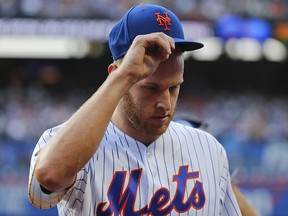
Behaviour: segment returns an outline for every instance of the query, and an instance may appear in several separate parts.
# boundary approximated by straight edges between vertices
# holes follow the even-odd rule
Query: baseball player
[[[183,80],[184,66],[183,51],[200,49],[202,44],[184,39],[182,26],[176,15],[166,8],[156,5],[144,4],[132,7],[114,27],[109,36],[109,46],[114,60],[108,67],[109,76],[97,91],[73,114],[69,120],[59,126],[47,130],[40,138],[32,155],[28,193],[31,202],[34,206],[44,209],[57,205],[59,215],[91,216],[98,215],[124,215],[128,216],[145,215],[155,216],[168,215],[241,215],[239,208],[231,187],[227,157],[224,149],[213,136],[203,131],[171,121],[174,114],[181,84]]]

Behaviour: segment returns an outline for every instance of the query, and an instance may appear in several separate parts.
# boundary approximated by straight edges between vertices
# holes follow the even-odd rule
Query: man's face
[[[131,128],[139,133],[152,136],[159,136],[165,132],[174,115],[176,105],[181,83],[183,82],[184,60],[180,51],[175,51],[167,61],[161,63],[157,69],[153,74],[137,83],[130,89],[129,93],[124,96],[122,100],[121,105],[130,123]]]

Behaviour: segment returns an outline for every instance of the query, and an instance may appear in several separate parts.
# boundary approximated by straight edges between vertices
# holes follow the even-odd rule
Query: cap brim
[[[187,40],[184,39],[174,38],[174,41],[176,45],[180,45],[184,52],[185,51],[191,51],[199,49],[205,46],[201,43]]]

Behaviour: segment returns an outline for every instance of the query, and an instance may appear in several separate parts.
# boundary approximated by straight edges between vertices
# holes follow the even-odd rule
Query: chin
[[[159,128],[158,126],[157,128],[153,127],[149,127],[148,132],[150,134],[155,136],[159,136],[166,132],[168,127],[168,125],[165,125]]]

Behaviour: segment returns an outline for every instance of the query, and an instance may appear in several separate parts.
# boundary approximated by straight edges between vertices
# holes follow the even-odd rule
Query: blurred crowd
[[[43,0],[1,0],[0,7],[0,17],[24,17],[47,18],[89,18],[112,19],[117,19],[129,8],[133,5],[141,3],[154,3],[163,5],[173,10],[181,19],[198,20],[208,21],[215,20],[220,16],[231,13],[244,15],[247,16],[251,15],[273,20],[281,20],[287,16],[288,3],[284,0],[244,0],[240,1],[236,0],[179,0],[160,0],[99,0],[51,0],[47,1]]]
[[[204,120],[208,125],[207,131],[216,136],[218,140],[222,143],[227,151],[230,162],[231,169],[241,168],[243,173],[253,174],[256,170],[258,174],[273,173],[274,175],[288,173],[288,102],[287,97],[275,97],[271,98],[258,94],[231,94],[219,93],[206,98],[204,97],[183,95],[179,101],[179,107],[177,113],[187,117]],[[28,166],[30,155],[35,144],[42,133],[48,128],[63,123],[89,96],[90,92],[76,88],[60,94],[52,93],[41,86],[36,84],[25,87],[15,86],[1,89],[0,95],[0,166],[23,168],[23,159]],[[0,170],[5,171],[5,167],[0,167]]]

